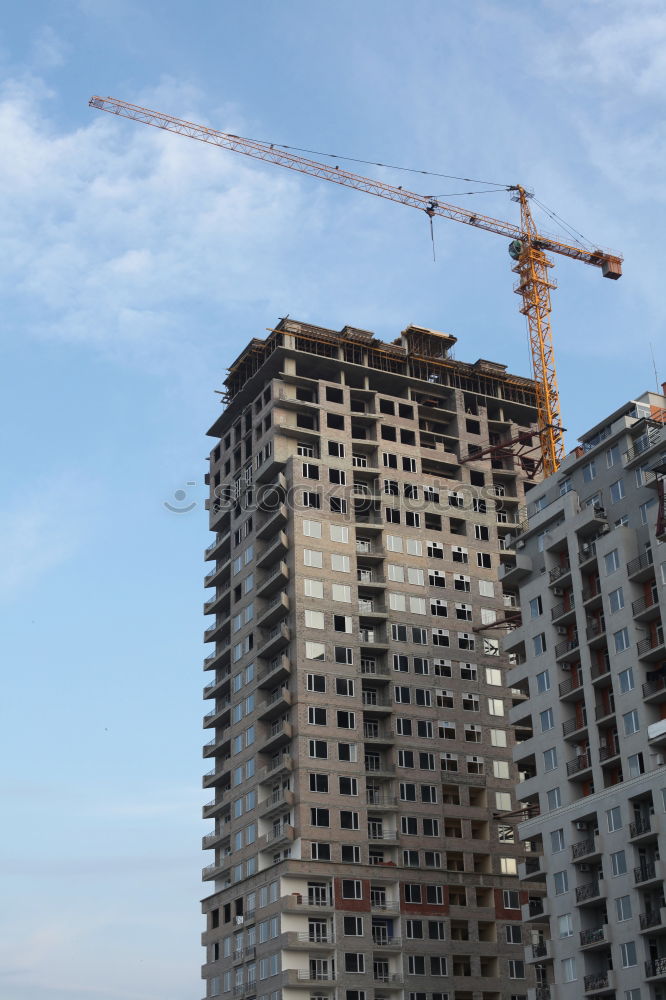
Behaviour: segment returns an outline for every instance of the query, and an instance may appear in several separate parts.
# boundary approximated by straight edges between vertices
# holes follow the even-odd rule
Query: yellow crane
[[[594,247],[568,244],[538,232],[529,204],[530,194],[521,184],[508,186],[511,196],[520,206],[520,225],[503,221],[420,194],[305,157],[273,144],[226,133],[110,97],[93,96],[88,103],[91,107],[214,145],[283,167],[422,210],[429,218],[442,217],[507,237],[510,241],[509,252],[514,262],[513,270],[518,277],[513,289],[522,299],[521,311],[527,320],[537,403],[538,425],[544,476],[548,476],[557,470],[564,456],[564,440],[550,318],[551,310],[550,290],[556,286],[549,275],[554,262],[547,254],[557,254],[598,267],[605,278],[618,279],[622,272],[622,256]]]

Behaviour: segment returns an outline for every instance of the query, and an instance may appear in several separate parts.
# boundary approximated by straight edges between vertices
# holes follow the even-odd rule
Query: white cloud
[[[8,80],[0,95],[0,132],[5,152],[0,169],[0,190],[11,193],[3,209],[3,231],[0,247],[6,265],[2,280],[6,299],[20,303],[27,334],[89,344],[111,355],[149,365],[162,364],[165,356],[181,359],[191,347],[188,317],[203,302],[214,307],[261,301],[270,315],[280,314],[285,275],[281,243],[296,241],[305,217],[310,231],[318,229],[322,193],[315,189],[308,192],[307,205],[297,179],[284,171],[262,171],[238,156],[93,110],[84,126],[69,132],[55,131],[42,109],[48,110],[47,93],[38,79]],[[198,119],[195,90],[165,82],[149,96],[159,107],[176,108]],[[233,130],[240,125],[234,112],[216,114]]]

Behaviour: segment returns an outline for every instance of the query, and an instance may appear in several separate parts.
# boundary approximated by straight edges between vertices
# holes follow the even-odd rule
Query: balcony
[[[571,565],[568,559],[563,564],[553,567],[549,572],[549,585],[554,585],[559,584],[567,577],[571,575]]]
[[[275,751],[281,746],[291,741],[293,733],[292,727],[290,723],[280,719],[272,724],[268,733],[263,740],[259,742],[258,751],[262,753],[270,753]]]
[[[257,596],[261,598],[265,598],[285,587],[289,579],[289,570],[285,562],[281,562],[258,582],[256,592]]]
[[[513,586],[531,574],[533,568],[531,558],[518,552],[513,561],[500,564],[499,571],[499,576],[500,580],[504,585]]]
[[[203,746],[203,758],[221,756],[224,747],[226,746],[227,750],[230,748],[230,728],[226,727],[217,733],[216,737]]]
[[[290,609],[290,605],[289,598],[286,592],[280,592],[277,596],[271,599],[266,605],[257,618],[257,627],[264,628],[271,626],[276,622],[285,617],[288,613]]]
[[[275,827],[257,840],[257,847],[259,851],[268,850],[272,850],[290,843],[295,839],[295,830],[293,826],[284,823]]]
[[[271,538],[277,534],[279,530],[285,526],[288,520],[288,511],[285,504],[278,504],[276,508],[266,516],[258,528],[256,534],[258,538],[263,540]]]
[[[295,798],[293,791],[281,788],[278,790],[274,791],[265,799],[259,803],[259,810],[258,815],[264,817],[271,814],[273,811],[277,811],[290,807],[294,804]]]
[[[388,648],[384,631],[380,629],[370,628],[360,628],[358,635],[358,640],[361,646],[368,646],[377,649],[387,650]]]
[[[369,690],[362,690],[362,704],[364,713],[372,713],[385,715],[392,712],[393,708],[393,703]]]
[[[386,681],[390,680],[391,672],[388,667],[375,661],[364,659],[366,660],[361,659],[361,675],[364,677],[369,677],[381,679]]]
[[[640,660],[656,660],[662,658],[666,652],[666,648],[664,644],[664,633],[663,626],[659,625],[651,635],[642,640],[637,643],[637,655]]]
[[[644,886],[648,884],[664,881],[664,863],[658,859],[651,861],[645,861],[639,866],[634,869],[634,881],[636,885]]]
[[[659,603],[656,588],[654,588],[650,594],[632,602],[632,614],[635,619],[639,621],[645,621],[658,616],[659,610]]]
[[[629,579],[635,582],[639,582],[648,579],[654,575],[653,556],[651,548],[632,560],[627,563],[627,572]]]
[[[598,725],[606,725],[610,722],[615,719],[615,707],[613,702],[611,701],[607,704],[602,702],[595,704],[595,720]]]
[[[586,716],[584,715],[581,717],[575,716],[562,724],[563,737],[568,740],[572,741],[576,741],[584,734],[588,727]]]
[[[398,842],[398,833],[394,830],[388,830],[378,826],[373,826],[369,821],[368,828],[368,841],[373,844],[380,843],[389,846],[397,846]]]
[[[578,553],[578,563],[581,568],[592,562],[594,560],[596,560],[596,545],[594,541],[584,543]]]
[[[265,669],[258,673],[258,687],[261,689],[273,688],[280,682],[286,680],[291,675],[291,665],[287,655],[278,655],[271,659]]]
[[[666,907],[648,909],[640,915],[640,926],[641,932],[649,932],[653,934],[658,932],[662,932],[666,931]]]
[[[596,948],[605,948],[610,944],[609,935],[608,924],[602,924],[601,926],[585,929],[580,932],[580,947],[588,950],[592,950]]]
[[[264,636],[264,640],[258,649],[256,654],[258,658],[267,659],[271,658],[289,643],[290,639],[290,631],[286,623],[282,622],[273,628]]]
[[[366,800],[368,807],[368,812],[379,811],[393,811],[400,807],[397,797],[370,790],[366,790]]]
[[[543,940],[531,945],[531,951],[525,956],[528,962],[535,962],[552,961],[552,953],[550,940]]]
[[[257,775],[260,782],[263,783],[271,781],[281,775],[290,773],[293,769],[293,761],[290,755],[286,753],[282,753],[268,765],[260,770]]]
[[[211,864],[203,868],[202,873],[202,880],[207,881],[216,880],[223,876],[223,874],[229,870],[231,864],[229,858],[227,857],[220,861],[221,862]]]
[[[223,812],[227,811],[230,807],[228,799],[223,794],[220,798],[211,800],[203,806],[202,813],[203,818],[206,819],[214,818]]]
[[[518,864],[518,876],[520,880],[541,881],[545,880],[546,876],[546,871],[545,860],[542,854],[536,857],[530,857]]]
[[[605,885],[603,879],[596,879],[575,888],[575,900],[577,905],[587,905],[592,903],[596,903],[605,896]]]
[[[618,739],[614,739],[608,744],[601,744],[599,750],[599,760],[603,767],[616,760],[619,756],[620,752]]]
[[[594,835],[590,837],[571,845],[572,855],[573,862],[583,861],[585,859],[591,859],[592,857],[601,855],[601,848],[597,837]]]
[[[641,816],[629,824],[629,841],[634,841],[647,840],[656,838],[658,833],[656,816],[648,814],[648,815]]]
[[[662,956],[645,962],[645,975],[646,979],[650,979],[661,980],[666,979],[666,956]]]
[[[396,915],[400,913],[400,901],[375,892],[371,890],[370,901],[370,907],[371,911],[376,911],[384,913],[390,913]]]
[[[599,620],[590,622],[586,627],[586,638],[590,646],[594,647],[600,645],[600,640],[605,640],[606,630],[605,620],[603,616]]]
[[[373,950],[379,949],[385,952],[392,951],[401,951],[403,946],[402,938],[390,936],[385,929],[372,928],[372,932]]]
[[[528,903],[521,906],[522,918],[524,922],[538,922],[549,923],[549,907],[547,897],[530,898]]]
[[[326,983],[332,984],[338,981],[335,974],[331,971],[303,969],[288,969],[283,971],[282,975],[283,986],[288,987],[304,987],[308,988]]]
[[[213,787],[224,784],[228,784],[231,766],[229,756],[215,768],[206,773],[203,777],[202,784],[203,788]]]
[[[265,721],[285,713],[292,704],[292,699],[291,692],[286,688],[282,688],[273,694],[265,701],[258,706],[258,712],[257,719]]]
[[[333,901],[326,892],[323,896],[315,895],[303,894],[295,892],[290,895],[281,897],[280,902],[280,910],[285,912],[302,914],[312,911],[318,914],[330,912],[333,910]]]
[[[571,637],[556,645],[554,649],[555,658],[560,661],[565,661],[572,660],[577,658],[580,644],[577,629]]]
[[[559,697],[563,700],[579,700],[576,698],[574,699],[569,696],[582,692],[583,684],[582,674],[578,672],[566,679],[559,684]]]
[[[364,721],[363,728],[363,743],[378,746],[391,746],[395,741],[395,734],[392,728],[372,724]]]
[[[566,767],[567,776],[573,780],[588,779],[592,766],[589,751],[588,753],[580,754],[571,760],[567,762]]]
[[[564,624],[573,621],[575,617],[575,605],[573,593],[566,602],[562,601],[555,605],[551,610],[551,620],[553,624]]]
[[[271,566],[287,552],[288,548],[288,539],[285,531],[279,531],[276,540],[261,553],[256,557],[256,566],[259,568],[267,568]]]
[[[615,993],[615,984],[613,970],[608,970],[585,975],[583,983],[584,991],[585,995],[591,995]]]
[[[356,546],[357,561],[365,562],[369,561],[376,562],[383,560],[384,556],[384,551],[381,545],[372,543],[368,540],[357,539]]]
[[[230,711],[230,699],[228,698],[219,699],[215,708],[209,712],[204,716],[203,723],[204,728],[215,728],[221,723],[224,717]]]
[[[311,951],[322,950],[330,951],[334,946],[334,938],[332,930],[324,931],[306,931],[302,932],[288,931],[283,937],[282,947],[286,950]]]
[[[586,612],[602,607],[603,601],[601,590],[597,587],[589,587],[582,590],[582,599]]]

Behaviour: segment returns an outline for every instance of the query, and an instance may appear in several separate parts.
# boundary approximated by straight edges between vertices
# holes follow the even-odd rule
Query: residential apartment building
[[[503,569],[504,583],[519,588],[522,623],[503,644],[520,662],[509,674],[510,683],[523,691],[527,699],[511,711],[518,738],[513,754],[522,779],[517,794],[531,816],[520,827],[520,835],[532,849],[523,874],[545,886],[546,898],[530,898],[525,906],[527,961],[538,969],[537,1000],[577,1000],[581,997],[614,997],[618,1000],[666,1000],[666,911],[664,897],[666,830],[666,655],[663,626],[666,609],[666,551],[664,529],[663,475],[666,470],[666,397],[649,392],[621,407],[586,433],[556,473],[530,493],[527,524],[516,539],[515,561]]]
[[[516,599],[502,594],[497,570],[513,553],[503,541],[519,521],[532,470],[528,461],[477,455],[483,444],[530,436],[535,420],[534,384],[489,361],[464,364],[451,357],[454,337],[411,326],[391,344],[350,326],[338,332],[286,319],[264,340],[253,340],[228,371],[224,411],[209,433],[218,440],[210,455],[210,595],[206,699],[210,699],[204,755],[212,766],[202,783],[215,794],[203,813],[213,824],[203,843],[212,860],[203,872],[211,893],[203,902],[206,995],[306,1000],[525,1000],[532,972],[524,964],[520,907],[529,890],[516,876],[524,849],[517,843],[510,707],[522,694],[506,687],[507,661],[493,626]]]

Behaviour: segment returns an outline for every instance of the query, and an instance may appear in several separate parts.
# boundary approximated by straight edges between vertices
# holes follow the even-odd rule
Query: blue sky
[[[1,995],[9,1000],[195,1000],[199,997],[200,867],[201,807],[202,551],[207,542],[203,500],[207,428],[216,416],[224,366],[284,313],[334,328],[353,323],[391,340],[411,321],[454,333],[460,359],[492,358],[528,375],[527,341],[504,240],[441,220],[435,226],[437,262],[433,263],[426,219],[415,212],[92,111],[87,98],[108,94],[248,136],[430,170],[525,185],[592,241],[625,253],[625,276],[615,284],[575,261],[557,261],[553,322],[568,443],[605,413],[654,384],[650,344],[661,376],[666,379],[662,256],[666,14],[658,1],[470,2],[373,0],[216,2],[34,0],[6,11],[0,36],[0,179],[4,489],[2,493],[0,588],[4,625],[3,911],[0,938]],[[466,188],[457,182],[380,171],[387,180],[440,196]],[[501,194],[451,199],[512,220],[516,206]],[[188,483],[189,514],[171,514],[163,504]]]

